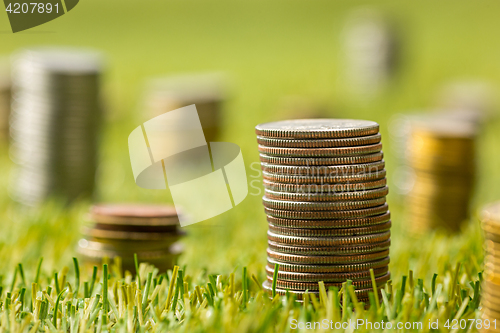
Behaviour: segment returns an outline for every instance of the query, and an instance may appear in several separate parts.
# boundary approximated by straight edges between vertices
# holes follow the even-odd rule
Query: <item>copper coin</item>
[[[178,225],[179,223],[177,215],[177,212],[173,206],[159,205],[135,204],[99,204],[92,206],[90,213],[90,218],[95,222],[102,224],[142,225]]]
[[[382,149],[382,143],[363,146],[349,147],[327,148],[288,148],[270,147],[259,145],[258,148],[259,152],[264,154],[273,156],[296,157],[335,157],[354,156],[371,154],[380,152]]]
[[[272,138],[260,136],[257,136],[257,141],[260,145],[274,147],[299,148],[320,148],[343,147],[360,146],[378,143],[381,141],[381,135],[378,133],[373,135],[358,137],[330,139],[292,139]]]
[[[139,232],[135,232],[115,230],[105,230],[83,227],[82,230],[82,234],[88,236],[100,239],[109,239],[132,240],[159,240],[178,239],[180,235],[179,234],[165,233]]]
[[[319,219],[345,219],[350,218],[365,217],[383,214],[388,211],[388,204],[384,204],[380,206],[363,209],[352,210],[334,211],[300,211],[286,210],[274,209],[265,207],[266,214],[274,217],[296,219],[310,219],[314,220]]]
[[[391,221],[383,223],[366,227],[350,228],[334,228],[328,229],[324,228],[320,229],[290,228],[278,226],[269,223],[269,230],[276,234],[291,236],[320,237],[329,237],[348,236],[363,235],[377,233],[386,231],[390,230],[391,226]]]
[[[379,130],[379,126],[376,122],[364,120],[342,119],[297,119],[295,120],[287,120],[260,124],[255,127],[256,134],[260,136],[276,138],[311,139],[330,138],[341,138],[367,136],[377,134]]]
[[[386,178],[369,182],[338,184],[318,184],[302,185],[272,182],[265,179],[263,181],[264,188],[269,190],[278,192],[301,193],[318,193],[332,194],[348,192],[355,192],[381,188],[386,187],[387,182]]]
[[[274,251],[268,248],[267,251],[268,257],[276,260],[285,262],[303,264],[317,264],[321,265],[326,264],[332,265],[333,264],[350,264],[364,262],[369,261],[373,261],[384,258],[388,255],[388,250],[379,252],[366,254],[346,255],[320,256],[302,255],[282,253]]]
[[[298,246],[332,247],[333,246],[337,247],[378,243],[388,240],[390,237],[390,231],[373,234],[355,236],[335,237],[305,237],[291,236],[276,234],[268,230],[268,240],[278,244]]]
[[[385,166],[384,160],[375,162],[360,164],[325,166],[295,166],[277,165],[261,162],[261,169],[266,172],[277,174],[304,176],[313,177],[321,177],[326,176],[330,177],[360,174],[377,173],[383,170]]]
[[[278,165],[288,165],[307,166],[330,165],[337,165],[360,164],[381,161],[383,158],[383,152],[378,152],[373,154],[345,157],[308,158],[294,157],[285,157],[273,156],[264,154],[260,154],[260,161],[266,163]]]
[[[279,288],[275,288],[276,294],[284,296],[287,292],[296,296],[300,300],[302,299],[303,295],[306,291],[310,294],[314,294],[319,297],[318,289],[312,290],[308,290],[304,289],[300,290],[290,290]],[[374,291],[372,290],[374,289],[368,288],[366,289],[355,289],[354,291],[359,302],[360,301],[364,300],[368,301],[369,293]],[[270,293],[272,292],[272,285],[269,281],[265,281],[262,285],[264,289]],[[381,293],[379,288],[379,296],[381,299]]]
[[[356,272],[340,273],[311,273],[293,272],[289,272],[278,270],[278,274],[277,278],[281,280],[288,281],[296,281],[317,282],[321,281],[328,282],[345,282],[347,279],[355,281],[356,280],[360,280],[369,279],[371,276],[369,270],[365,271]],[[380,268],[374,269],[374,273],[375,277],[382,276],[388,272],[388,267],[386,266]],[[266,266],[266,271],[267,275],[272,277],[274,273],[274,267]]]
[[[297,185],[304,184],[318,184],[322,185],[327,184],[344,184],[359,183],[370,182],[385,179],[386,175],[386,170],[382,170],[378,172],[368,173],[356,175],[328,176],[315,177],[307,176],[288,175],[278,174],[271,173],[263,171],[262,173],[263,179],[273,182],[285,183],[289,183]]]
[[[103,230],[114,230],[134,232],[141,232],[174,233],[174,234],[178,232],[178,225],[137,225],[125,224],[123,225],[119,224],[85,223],[86,226],[96,229]]]
[[[342,192],[331,193],[323,192],[296,193],[284,192],[279,192],[265,189],[265,196],[273,200],[296,201],[359,201],[375,199],[385,197],[389,191],[388,187],[384,187],[379,189]]]
[[[310,283],[302,281],[300,282],[288,281],[277,279],[276,282],[276,286],[280,288],[295,290],[319,290],[319,283]],[[372,283],[371,279],[366,279],[364,280],[352,281],[352,285],[358,288],[362,288],[367,289],[371,287]],[[385,274],[376,278],[375,277],[377,287],[384,285],[390,278],[390,272]],[[325,282],[325,287],[335,287],[342,288],[342,282]],[[267,281],[272,284],[273,278],[272,274],[271,276],[267,275]]]
[[[314,264],[314,265],[290,263],[268,258],[268,263],[267,267],[273,269],[275,264],[279,264],[279,270],[288,272],[311,273],[348,273],[364,271],[371,269],[376,269],[386,267],[390,262],[390,258],[388,257],[389,251],[388,250],[380,252],[378,260],[365,262],[344,264],[328,265],[321,264],[323,265]]]
[[[313,202],[305,201],[301,202],[295,201],[290,201],[271,199],[264,195],[263,199],[263,203],[266,208],[294,211],[344,211],[375,207],[383,205],[386,201],[385,197],[375,199],[358,201],[349,201]]]
[[[372,244],[365,244],[353,246],[322,246],[324,247],[286,245],[268,240],[268,248],[273,251],[286,254],[309,255],[325,256],[332,255],[346,255],[367,254],[390,249],[390,239]]]

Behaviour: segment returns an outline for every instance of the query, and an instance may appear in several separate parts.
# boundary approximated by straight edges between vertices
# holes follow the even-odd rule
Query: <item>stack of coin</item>
[[[9,120],[11,104],[11,89],[10,78],[0,76],[0,137],[3,141],[8,138],[9,128]]]
[[[181,250],[179,239],[182,234],[179,228],[179,222],[177,213],[174,207],[168,206],[133,204],[102,204],[91,207],[89,221],[84,224],[82,231],[83,237],[78,244],[78,250],[84,261],[94,264],[100,264],[104,258],[112,259],[121,256],[123,269],[135,272],[134,263],[134,253],[141,262],[149,262],[164,271],[172,267]]]
[[[414,172],[414,181],[413,186],[408,196],[408,210],[410,229],[417,233],[424,233],[431,229],[442,229],[452,232],[458,231],[461,225],[468,217],[470,200],[474,183],[475,163],[475,140],[477,127],[470,122],[454,120],[446,118],[431,118],[427,120],[412,121],[408,150],[409,164]]]
[[[359,299],[366,302],[372,287],[369,270],[373,269],[378,287],[382,288],[391,275],[388,271],[391,221],[385,197],[388,193],[386,181],[379,125],[373,121],[334,119],[302,119],[261,124],[256,127],[265,191],[263,201],[269,226],[268,237],[268,251],[267,280],[263,285],[265,289],[271,290],[274,265],[279,264],[276,292],[283,295],[287,289],[300,299],[305,291],[318,293],[318,282],[323,281],[326,287],[333,286],[339,287],[348,279],[353,281]]]
[[[500,327],[498,323],[500,320],[500,201],[487,207],[483,210],[481,219],[485,240],[485,259],[484,276],[482,290],[481,300],[483,312],[483,332],[500,332]],[[490,329],[485,329],[487,325]],[[496,319],[496,326],[494,321]]]
[[[397,31],[385,15],[376,8],[362,8],[354,11],[349,17],[343,30],[343,47],[346,59],[346,82],[354,94],[361,98],[371,98],[382,91],[396,72],[398,63],[399,49]]]
[[[148,118],[151,118],[182,107],[195,104],[205,136],[207,142],[212,142],[217,140],[220,134],[221,122],[221,111],[226,98],[226,95],[222,77],[216,74],[199,74],[187,75],[182,75],[153,79],[149,82],[145,98],[144,105]]]
[[[36,49],[21,52],[13,58],[12,74],[13,80],[13,97],[11,121],[10,125],[12,144],[12,158],[18,166],[16,181],[12,192],[15,199],[26,204],[35,204],[50,196],[55,196],[68,200],[93,194],[97,154],[97,137],[101,114],[99,99],[101,68],[101,57],[94,52],[69,49]]]
[[[8,68],[7,63],[0,59],[0,140],[7,140],[9,131],[9,122],[11,103],[11,82],[10,71]]]

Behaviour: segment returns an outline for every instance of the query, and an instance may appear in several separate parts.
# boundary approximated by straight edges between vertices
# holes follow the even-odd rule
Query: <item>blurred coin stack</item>
[[[0,61],[0,139],[4,140],[8,139],[9,134],[9,122],[11,103],[11,80],[9,70],[3,66]]]
[[[190,105],[195,103],[205,136],[207,142],[217,141],[220,134],[221,124],[221,111],[226,98],[226,94],[222,76],[215,74],[197,74],[187,75],[183,75],[152,79],[148,84],[144,100],[144,107],[147,111],[148,119],[179,108]]]
[[[379,125],[373,121],[333,119],[301,119],[261,124],[256,127],[265,192],[263,200],[269,226],[268,235],[268,251],[267,280],[263,285],[265,289],[271,290],[274,265],[279,264],[276,292],[283,295],[287,289],[300,299],[307,289],[311,293],[318,293],[318,282],[323,281],[326,287],[333,286],[340,288],[348,278],[353,281],[358,299],[367,302],[372,286],[369,269],[373,269],[378,287],[382,288],[390,277],[388,270],[391,220],[385,198],[388,193],[386,181]]]
[[[138,257],[139,261],[151,263],[162,271],[172,268],[175,261],[181,251],[179,240],[182,234],[179,228],[178,216],[174,207],[168,206],[129,204],[105,204],[93,206],[90,211],[89,220],[82,229],[83,238],[78,242],[78,251],[85,262],[98,265],[106,258],[111,259],[119,256],[122,260],[122,266],[124,270],[135,271],[134,260],[134,252]]]
[[[434,118],[434,119],[414,121],[411,126],[411,132],[408,145],[409,164],[414,171],[414,181],[413,186],[408,196],[408,212],[410,224],[410,229],[416,233],[424,233],[431,229],[442,229],[452,232],[458,231],[461,225],[468,217],[470,201],[474,184],[475,164],[475,140],[477,128],[473,123],[443,118]]]
[[[484,277],[483,281],[481,299],[483,314],[483,332],[500,332],[500,327],[498,322],[500,319],[500,203],[496,203],[487,207],[483,210],[481,219],[485,240],[485,244]],[[485,328],[489,325],[489,329]]]
[[[97,137],[101,116],[101,109],[99,101],[100,80],[102,68],[100,56],[94,52],[68,49],[37,49],[20,52],[13,59],[12,73],[13,81],[13,96],[11,122],[12,158],[17,165],[17,178],[12,192],[15,199],[26,204],[35,204],[50,196],[57,196],[67,200],[93,194],[97,154]]]
[[[371,98],[382,91],[396,71],[399,49],[398,40],[396,31],[384,13],[375,8],[366,7],[356,10],[350,14],[343,30],[343,48],[345,53],[346,61],[345,67],[347,72],[346,82],[353,92],[359,98]]]

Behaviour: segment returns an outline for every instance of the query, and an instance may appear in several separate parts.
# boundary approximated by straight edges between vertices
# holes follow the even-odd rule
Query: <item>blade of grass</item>
[[[277,276],[278,276],[279,264],[275,264],[274,269],[272,284],[272,295],[273,299],[275,298],[276,294]]]
[[[378,289],[375,276],[374,274],[374,270],[372,269],[370,269],[370,273],[372,285],[376,306],[377,311],[379,310],[380,306],[380,302],[378,293]]]
[[[80,274],[79,265],[78,261],[76,257],[73,257],[73,260],[75,272],[75,290],[74,292],[77,297],[78,295],[80,283]]]
[[[137,253],[134,253],[134,263],[136,271],[136,280],[138,284],[139,289],[141,289],[141,279],[139,269],[139,263]]]

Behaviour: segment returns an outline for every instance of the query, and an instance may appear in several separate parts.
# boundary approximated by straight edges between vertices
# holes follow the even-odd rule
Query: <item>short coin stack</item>
[[[486,207],[483,211],[481,220],[485,238],[485,258],[484,277],[483,282],[481,300],[483,312],[483,332],[500,332],[500,327],[499,323],[500,319],[500,202]],[[496,324],[492,321],[496,319]],[[490,329],[485,329],[487,325]]]
[[[265,191],[263,201],[269,225],[267,279],[263,287],[270,291],[275,263],[279,265],[276,292],[282,295],[288,290],[300,299],[307,289],[311,293],[318,293],[320,280],[327,286],[340,287],[348,279],[353,281],[358,299],[368,302],[369,292],[373,290],[370,278],[370,269],[374,270],[376,285],[381,288],[391,276],[388,270],[391,220],[385,198],[388,193],[386,182],[379,124],[371,121],[335,119],[301,119],[261,124],[256,127]]]
[[[172,268],[175,260],[181,251],[181,246],[178,240],[182,234],[179,229],[179,222],[175,207],[165,206],[130,204],[104,204],[93,206],[90,211],[90,222],[85,224],[82,231],[83,236],[78,245],[78,251],[84,260],[93,264],[100,264],[104,258],[112,259],[117,256],[122,258],[123,269],[134,272],[134,253],[137,253],[139,261],[152,263],[162,271]]]
[[[414,172],[414,184],[408,196],[408,212],[410,224],[410,229],[417,233],[424,233],[431,229],[443,229],[450,232],[455,232],[459,230],[462,223],[467,219],[469,211],[469,203],[474,185],[475,163],[475,139],[477,130],[475,125],[468,122],[442,118],[412,121],[410,138],[408,144],[408,154],[409,164]]]
[[[68,200],[91,195],[94,188],[96,168],[98,131],[101,117],[101,109],[99,95],[102,66],[100,56],[94,52],[70,49],[52,49],[44,48],[20,52],[13,59],[12,73],[13,83],[13,100],[10,126],[12,142],[12,158],[18,166],[13,192],[14,199],[27,204],[35,204],[50,196],[55,196]]]

